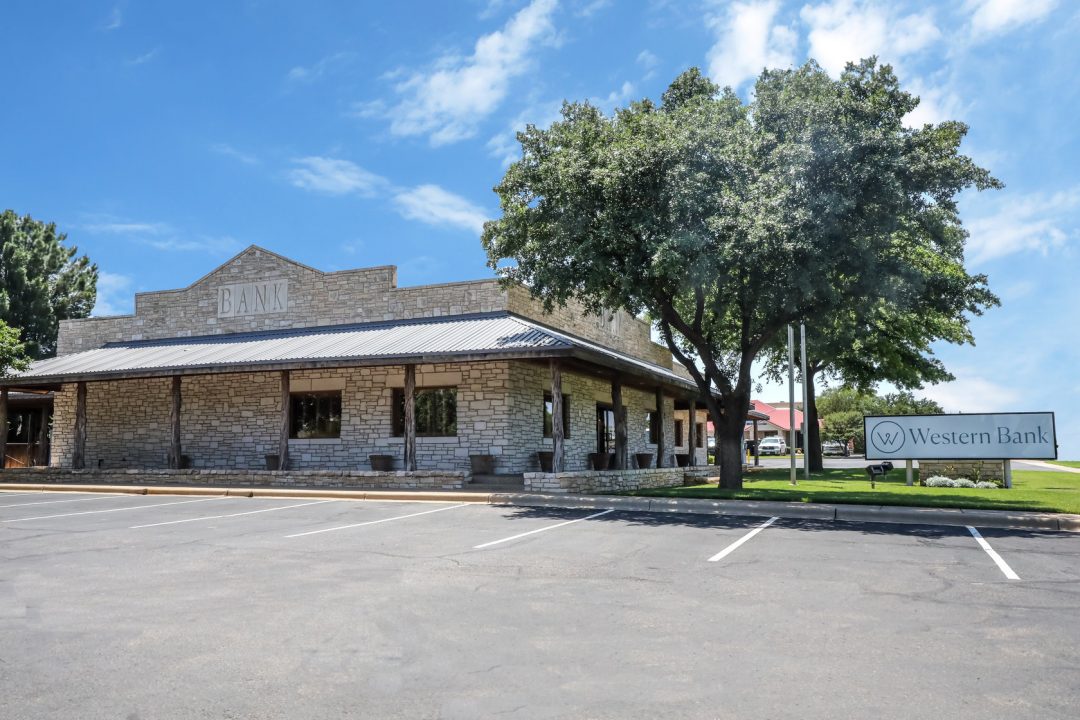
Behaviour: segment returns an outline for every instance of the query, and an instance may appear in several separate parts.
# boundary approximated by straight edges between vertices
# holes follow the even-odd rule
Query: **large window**
[[[339,438],[341,427],[341,391],[328,391],[324,392],[290,393],[290,438],[299,439]]]
[[[654,445],[659,444],[660,432],[660,413],[655,411],[647,412],[647,442]]]
[[[416,433],[418,437],[449,437],[457,435],[456,398],[456,388],[425,388],[416,390],[415,405]],[[405,398],[403,389],[393,389],[393,434],[397,437],[404,437],[405,425]]]
[[[678,419],[674,421],[674,443],[675,447],[682,447],[684,443],[684,421]]]
[[[544,396],[544,411],[543,420],[544,438],[551,438],[553,425],[553,397],[551,393],[545,391]],[[570,421],[569,396],[562,394],[562,401],[563,435],[565,439],[570,437]]]

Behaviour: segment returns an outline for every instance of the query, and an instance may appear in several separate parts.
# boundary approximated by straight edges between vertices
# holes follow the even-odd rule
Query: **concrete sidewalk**
[[[576,509],[609,509],[633,512],[655,512],[734,516],[774,517],[813,520],[986,527],[1073,532],[1080,532],[1080,515],[1034,512],[868,505],[696,499],[690,498],[659,498],[624,496],[462,492],[451,491],[347,490],[259,487],[208,487],[60,484],[0,483],[0,491],[96,492],[159,495],[196,495],[242,497],[334,498],[341,499],[384,501],[479,503],[498,505]]]

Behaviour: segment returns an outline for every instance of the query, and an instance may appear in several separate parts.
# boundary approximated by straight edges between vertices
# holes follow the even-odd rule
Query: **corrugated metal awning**
[[[169,339],[109,343],[100,348],[35,362],[30,369],[4,380],[3,385],[27,387],[78,381],[261,370],[396,364],[400,362],[428,363],[569,356],[643,375],[685,388],[694,388],[693,383],[667,369],[504,312],[449,317]]]

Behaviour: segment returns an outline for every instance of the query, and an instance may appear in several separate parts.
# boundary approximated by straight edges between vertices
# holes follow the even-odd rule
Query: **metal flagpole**
[[[796,430],[795,417],[794,365],[794,334],[793,325],[787,325],[788,339],[789,381],[789,425],[791,442],[789,447],[790,459],[790,484],[794,486],[797,482],[797,477],[795,453]]]
[[[810,481],[809,452],[809,436],[808,401],[807,349],[806,342],[805,324],[800,322],[801,365],[802,367],[802,392],[803,400],[802,404],[803,426],[803,451],[804,479]]]

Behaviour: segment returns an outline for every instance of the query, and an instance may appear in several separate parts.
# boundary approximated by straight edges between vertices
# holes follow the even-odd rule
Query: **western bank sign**
[[[1057,449],[1053,412],[1005,413],[895,416],[868,416],[864,418],[867,460],[901,459],[905,460],[998,459],[1057,459]]]

